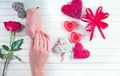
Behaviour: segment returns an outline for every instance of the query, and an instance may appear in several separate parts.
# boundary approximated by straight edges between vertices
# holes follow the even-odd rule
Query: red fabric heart
[[[70,38],[71,42],[75,43],[79,43],[79,42],[82,38],[82,34],[74,32],[72,32],[70,36]]]
[[[71,17],[75,18],[80,19],[80,18],[82,11],[82,1],[80,0],[73,0],[70,4],[64,5],[63,5],[61,10],[62,10],[63,13]]]
[[[65,21],[64,24],[65,29],[69,32],[71,32],[74,28],[75,30],[76,24],[74,21]]]
[[[90,52],[88,50],[84,49],[81,43],[77,43],[74,48],[74,59],[81,59],[88,58],[90,56]]]

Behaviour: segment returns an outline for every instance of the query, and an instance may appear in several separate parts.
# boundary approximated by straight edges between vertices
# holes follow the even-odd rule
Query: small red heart
[[[90,56],[90,52],[87,50],[83,48],[82,44],[78,43],[77,43],[74,48],[74,59],[81,59],[88,58]]]
[[[82,1],[80,0],[73,0],[70,4],[64,5],[63,5],[61,10],[62,10],[63,13],[71,17],[75,18],[80,19],[80,18],[82,11]]]
[[[82,34],[74,32],[72,32],[70,36],[71,42],[75,43],[79,43],[79,42],[82,38]]]
[[[74,28],[75,30],[76,24],[74,21],[65,21],[64,24],[65,29],[69,32],[71,32]]]

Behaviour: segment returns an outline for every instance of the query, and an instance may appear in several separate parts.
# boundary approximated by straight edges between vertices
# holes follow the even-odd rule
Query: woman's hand
[[[38,30],[35,34],[35,37],[31,43],[29,55],[29,59],[32,72],[32,76],[44,76],[44,67],[48,59],[49,55],[50,45],[50,41],[49,37],[45,34],[39,31]]]
[[[30,37],[32,40],[35,36],[35,30],[39,30],[37,29],[41,30],[41,21],[39,13],[36,8],[30,8],[32,9],[28,9],[27,11],[27,15],[26,19],[27,17],[26,21],[27,19],[26,24],[26,31],[27,33]]]

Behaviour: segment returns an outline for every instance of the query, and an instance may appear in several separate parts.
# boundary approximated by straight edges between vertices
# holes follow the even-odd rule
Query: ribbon
[[[91,32],[90,37],[90,42],[93,38],[95,27],[97,27],[102,37],[102,38],[106,39],[104,33],[103,34],[102,29],[104,29],[108,27],[108,24],[102,21],[102,20],[107,18],[109,15],[109,13],[105,13],[102,11],[103,7],[101,5],[96,11],[95,16],[93,13],[91,9],[89,8],[86,9],[86,15],[81,18],[81,20],[88,23],[86,27],[86,31]]]

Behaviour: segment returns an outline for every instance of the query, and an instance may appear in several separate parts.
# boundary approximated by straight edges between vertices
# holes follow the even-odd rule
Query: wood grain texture
[[[90,42],[89,41],[89,34],[85,31],[84,26],[86,25],[82,21],[74,19],[64,15],[61,11],[61,6],[65,4],[71,0],[38,0],[38,1],[40,7],[39,11],[41,16],[42,22],[42,27],[44,31],[50,35],[52,43],[52,46],[56,43],[57,39],[62,36],[67,36],[70,34],[64,30],[63,24],[65,20],[76,20],[80,26],[79,25],[79,30],[74,30],[84,34],[84,36],[82,41],[81,42],[84,46],[86,48],[90,50],[91,54],[90,58],[83,60],[74,60],[71,55],[72,54],[67,54],[65,57],[65,61],[63,62],[60,61],[60,56],[52,52],[52,49],[51,52],[50,57],[47,64],[45,68],[46,76],[93,76],[120,76],[120,32],[120,5],[120,1],[118,0],[82,0],[83,2],[84,7],[83,8],[83,15],[85,12],[85,8],[89,7],[93,10],[95,11],[99,6],[104,6],[103,11],[108,11],[110,14],[109,18],[105,20],[105,21],[109,23],[109,27],[108,28],[104,30],[105,35],[107,39],[105,40],[102,39],[98,31],[95,31],[95,35],[94,39]],[[22,33],[18,33],[16,39],[20,38],[24,38],[24,43],[22,46],[23,49],[19,52],[16,52],[15,54],[21,57],[24,61],[23,63],[20,62],[15,59],[10,62],[7,72],[7,76],[31,76],[28,57],[29,57],[28,53],[29,53],[28,49],[29,49],[30,40],[28,36],[26,35],[24,31]],[[8,41],[9,33],[4,30],[3,27],[3,22],[6,21],[12,20],[22,22],[20,23],[25,24],[25,19],[22,20],[18,18],[16,12],[11,8],[11,4],[16,1],[23,1],[21,0],[0,0],[0,45],[4,44],[8,44],[9,40]],[[0,76],[2,72],[3,64],[1,60],[0,59]]]

